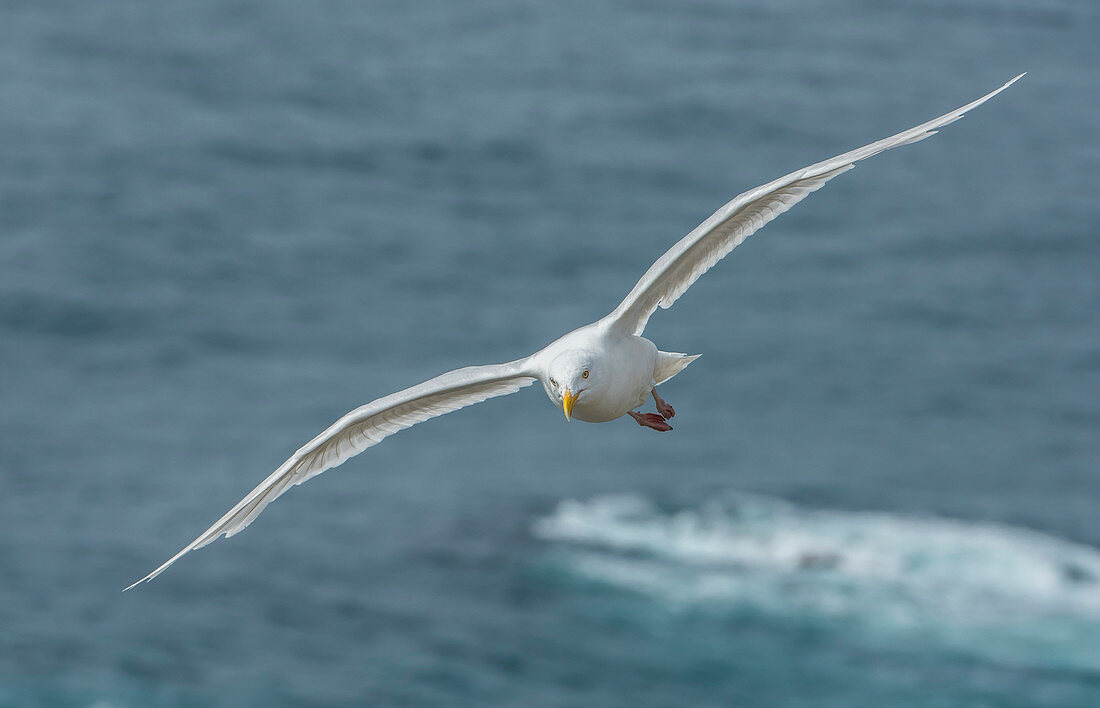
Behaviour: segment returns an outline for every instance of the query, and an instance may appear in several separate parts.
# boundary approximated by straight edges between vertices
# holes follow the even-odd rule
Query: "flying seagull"
[[[668,309],[698,278],[753,233],[835,177],[853,168],[855,163],[889,149],[926,139],[1016,82],[1023,73],[991,93],[938,118],[882,140],[804,168],[735,197],[663,254],[645,273],[621,303],[606,317],[568,333],[530,356],[506,363],[461,368],[376,400],[349,412],[301,448],[211,527],[158,568],[126,589],[153,579],[188,552],[237,533],[249,525],[265,507],[286,490],[340,464],[402,429],[490,398],[509,394],[538,381],[554,406],[560,406],[566,418],[592,422],[606,422],[628,415],[641,426],[658,431],[673,430],[668,422],[676,411],[657,394],[656,387],[672,378],[699,356],[662,351],[641,334],[656,308]],[[638,412],[651,395],[655,403],[657,413]]]

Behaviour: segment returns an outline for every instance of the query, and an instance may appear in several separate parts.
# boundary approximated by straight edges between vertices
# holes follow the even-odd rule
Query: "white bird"
[[[224,536],[231,537],[249,525],[263,509],[286,490],[340,464],[400,430],[441,415],[540,382],[551,402],[563,409],[566,418],[599,423],[629,415],[641,426],[668,432],[674,411],[657,393],[656,387],[676,375],[698,357],[662,351],[641,335],[656,307],[669,308],[699,277],[753,233],[859,161],[886,150],[924,140],[1016,82],[1023,73],[992,92],[945,115],[885,139],[804,168],[735,197],[664,253],[646,272],[622,302],[606,317],[568,333],[530,356],[508,363],[461,368],[376,400],[349,412],[301,448],[211,527],[158,568],[126,589],[154,578],[187,553]],[[658,413],[641,413],[636,410],[652,395]]]

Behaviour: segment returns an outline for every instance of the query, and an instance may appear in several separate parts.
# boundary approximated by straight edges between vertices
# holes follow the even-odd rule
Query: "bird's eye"
[[[556,388],[558,385],[557,381],[553,378],[549,378],[551,379],[549,380],[551,385]]]
[[[588,370],[584,370],[582,373],[582,377],[583,379],[587,379],[589,376],[589,372]]]

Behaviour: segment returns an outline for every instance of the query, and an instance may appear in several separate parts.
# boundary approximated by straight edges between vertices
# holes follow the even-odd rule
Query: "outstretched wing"
[[[527,358],[504,364],[468,367],[452,371],[407,389],[376,400],[348,413],[296,452],[273,473],[206,531],[158,568],[126,589],[153,579],[186,553],[206,545],[222,536],[232,536],[247,527],[263,509],[291,486],[300,484],[377,444],[390,435],[424,421],[494,397],[512,393],[534,382],[537,375]]]
[[[854,167],[854,163],[894,147],[913,143],[933,135],[938,129],[959,119],[1021,78],[1021,74],[994,91],[954,111],[906,131],[797,171],[737,196],[663,254],[647,271],[617,308],[601,321],[606,325],[630,334],[640,334],[657,306],[667,309],[704,273],[753,233],[838,175]]]

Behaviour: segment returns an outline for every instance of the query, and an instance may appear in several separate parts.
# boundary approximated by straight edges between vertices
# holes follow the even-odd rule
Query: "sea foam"
[[[734,492],[696,507],[667,512],[640,495],[603,496],[587,501],[564,501],[533,525],[534,536],[552,545],[552,562],[574,576],[651,597],[674,606],[745,611],[843,621],[845,625],[865,630],[928,633],[957,646],[1015,661],[1035,659],[1078,668],[1100,668],[1100,550],[1020,527],[926,516],[803,508],[779,499]]]

